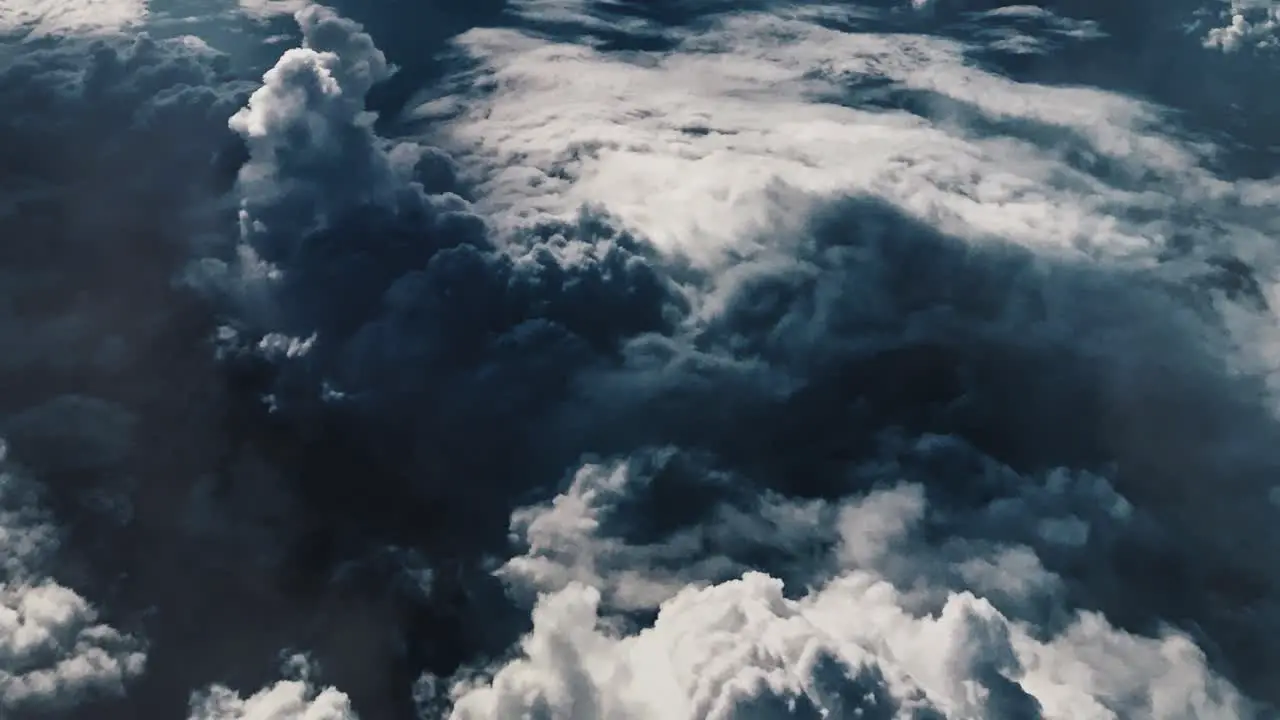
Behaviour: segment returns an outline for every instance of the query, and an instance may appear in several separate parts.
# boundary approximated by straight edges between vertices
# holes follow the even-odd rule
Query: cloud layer
[[[1058,559],[1115,543],[1144,520],[1100,478],[1057,471],[1042,479],[1017,477],[1006,489],[1019,495],[995,499],[966,518],[943,518],[918,484],[898,484],[835,504],[767,499],[757,508],[719,508],[714,520],[655,543],[637,546],[603,534],[609,517],[654,479],[634,476],[644,463],[583,467],[568,491],[546,508],[520,511],[513,525],[526,536],[530,554],[507,563],[502,574],[517,586],[530,584],[540,591],[533,613],[533,630],[520,643],[520,656],[481,681],[456,684],[453,718],[477,718],[546,714],[553,717],[1017,717],[1093,718],[1256,717],[1257,710],[1209,667],[1193,639],[1169,629],[1147,638],[1116,629],[1101,612],[1071,611],[1060,604],[1066,580],[1042,566],[1040,556]],[[741,566],[711,552],[715,547],[743,550],[759,544],[790,555],[781,566],[794,573],[807,560],[820,568],[800,588],[787,592],[783,580],[753,570],[724,582],[705,584],[705,579],[738,571]],[[657,611],[651,626],[636,628],[616,612],[647,605]],[[937,437],[921,442],[912,452],[939,453],[951,441]],[[864,468],[892,479],[900,468]]]
[[[50,524],[37,489],[7,458],[8,446],[0,446],[0,528],[4,546],[3,574],[0,578],[0,707],[7,715],[63,709],[96,697],[123,695],[128,683],[144,673],[146,661],[144,644],[100,621],[97,611],[82,595],[46,575],[59,543],[58,530]]]
[[[0,480],[0,710],[26,716],[288,720],[546,718],[1276,718],[1277,561],[1277,449],[1277,187],[1267,148],[1268,105],[1242,89],[1267,73],[1270,8],[1237,3],[1168,10],[1176,20],[1138,29],[1128,13],[1077,3],[655,3],[525,0],[415,9],[248,1],[202,9],[155,0],[146,7],[2,6],[0,165],[0,429],[15,460]],[[1155,81],[1146,48],[1160,48],[1188,68],[1182,88]]]

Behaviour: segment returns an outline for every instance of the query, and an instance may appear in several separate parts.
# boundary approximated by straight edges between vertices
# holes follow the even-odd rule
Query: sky
[[[1056,1],[456,0],[0,0],[0,718],[186,720],[819,720],[1271,720],[1280,717],[1280,559],[1280,372],[1280,99],[1280,4],[1267,0]]]

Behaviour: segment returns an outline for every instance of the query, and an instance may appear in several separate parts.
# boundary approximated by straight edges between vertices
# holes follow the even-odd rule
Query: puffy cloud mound
[[[241,234],[236,250],[226,258],[206,258],[192,277],[224,294],[234,309],[223,337],[228,358],[261,358],[276,367],[264,391],[279,411],[355,413],[362,425],[352,430],[412,467],[427,494],[466,492],[442,476],[465,471],[484,484],[513,481],[492,463],[515,462],[528,438],[518,428],[555,405],[576,369],[608,360],[625,338],[671,327],[685,301],[651,249],[591,210],[541,224],[516,237],[495,238],[460,192],[454,162],[441,151],[412,139],[390,141],[375,132],[375,115],[364,108],[372,84],[388,77],[392,68],[359,25],[316,5],[297,13],[303,47],[287,51],[229,125],[244,138],[250,154],[238,177]]]
[[[799,599],[787,599],[780,581],[758,573],[705,589],[685,591],[663,604],[653,625],[633,635],[619,635],[598,617],[599,592],[579,583],[541,599],[534,613],[534,631],[521,642],[522,658],[503,667],[486,684],[461,686],[452,717],[461,719],[537,715],[548,717],[707,718],[869,717],[884,718],[1007,717],[1244,718],[1252,715],[1238,693],[1205,667],[1203,654],[1183,635],[1142,639],[1112,628],[1101,615],[1082,615],[1059,636],[1044,641],[1035,628],[1009,620],[986,601],[966,593],[953,594],[937,614],[918,616],[902,609],[898,590],[874,575],[852,572]]]
[[[58,533],[40,507],[41,501],[36,487],[6,458],[7,448],[0,446],[0,601],[0,710],[9,713],[45,712],[63,709],[100,697],[123,695],[128,684],[143,673],[146,659],[141,642],[100,621],[96,609],[80,594],[48,577],[46,573],[59,544]]]
[[[87,0],[83,2],[69,3],[62,0],[4,0],[0,5],[0,33],[21,35],[28,39],[50,36],[56,36],[110,33],[126,27],[138,25],[146,18],[148,11],[147,0]]]
[[[356,720],[357,716],[353,711],[348,697],[332,687],[317,688],[312,685],[309,676],[313,669],[305,656],[292,656],[285,664],[285,669],[292,677],[265,688],[244,699],[226,686],[215,685],[193,696],[188,720]]]
[[[230,128],[246,139],[250,159],[240,171],[240,183],[245,200],[241,218],[247,234],[260,228],[268,234],[276,224],[286,223],[285,232],[297,230],[291,221],[309,220],[319,226],[327,225],[332,214],[341,214],[364,202],[378,204],[392,200],[388,196],[404,178],[396,176],[389,153],[383,152],[371,126],[373,117],[364,111],[364,98],[374,84],[390,77],[386,58],[359,26],[320,6],[311,6],[295,14],[303,36],[303,47],[286,51],[274,67],[263,76],[263,85],[249,97],[248,105],[230,118]],[[294,248],[272,248],[272,256],[289,256]],[[279,223],[271,213],[280,213]]]
[[[839,717],[925,718],[978,717],[1102,718],[1258,718],[1257,710],[1211,668],[1193,639],[1168,628],[1149,638],[1116,628],[1101,613],[1060,606],[1062,580],[1042,566],[1033,546],[1083,559],[1100,550],[1098,537],[1135,522],[1132,508],[1100,479],[1055,473],[1037,487],[1033,477],[1004,488],[1019,495],[997,498],[958,521],[952,508],[929,506],[920,485],[897,485],[826,508],[800,504],[746,516],[721,511],[716,519],[643,547],[600,536],[602,515],[620,512],[629,495],[648,486],[643,478],[629,480],[635,464],[584,467],[552,505],[519,512],[514,520],[544,570],[546,546],[574,559],[573,568],[589,557],[595,578],[575,574],[549,582],[546,572],[531,573],[529,560],[517,559],[503,573],[510,580],[539,586],[531,632],[520,641],[517,657],[487,673],[453,685],[453,718],[537,716],[650,718]],[[679,562],[709,555],[689,542],[689,531],[710,542],[787,547],[797,535],[809,535],[812,548],[826,548],[827,557],[811,559],[825,570],[787,593],[782,580],[754,570],[732,580],[705,585],[707,566]],[[635,596],[615,592],[618,587],[672,577],[661,570],[665,560],[693,584],[654,598],[655,618],[637,627],[624,613]],[[772,525],[742,523],[743,518],[787,518]],[[795,556],[781,566],[795,571]],[[1046,600],[1055,611],[1046,623]]]
[[[5,691],[26,713],[57,705],[58,717],[170,717],[183,711],[192,688],[218,681],[260,682],[259,661],[297,640],[314,609],[288,592],[279,564],[302,521],[277,471],[256,450],[265,428],[245,421],[260,401],[217,363],[207,343],[217,326],[208,303],[175,279],[191,258],[219,249],[235,226],[235,210],[226,201],[246,151],[227,123],[253,90],[240,63],[197,38],[152,27],[153,35],[40,38],[3,46],[5,61],[0,69],[0,156],[0,345],[0,427],[20,461],[47,487],[47,497],[62,524],[76,593],[51,583],[37,563],[13,576],[4,595],[14,633]],[[142,675],[136,642],[113,635],[95,619],[95,604],[146,641],[151,661]],[[245,619],[261,618],[260,626],[248,630]],[[14,544],[28,538],[14,528]]]

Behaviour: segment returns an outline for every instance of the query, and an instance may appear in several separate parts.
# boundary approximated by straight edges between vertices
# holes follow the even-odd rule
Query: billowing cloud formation
[[[334,688],[314,688],[309,681],[309,659],[303,656],[292,656],[285,664],[285,668],[292,676],[258,692],[247,698],[242,698],[232,690],[224,686],[214,686],[193,697],[189,720],[357,720],[348,698]]]
[[[521,643],[527,657],[500,670],[490,687],[463,690],[452,717],[483,718],[544,714],[550,717],[712,718],[861,716],[891,718],[1012,717],[1241,718],[1249,715],[1236,692],[1205,669],[1201,653],[1185,637],[1137,638],[1114,630],[1098,615],[1083,616],[1050,642],[1037,641],[1034,630],[1010,621],[985,601],[968,594],[953,594],[936,616],[917,617],[903,611],[896,590],[872,575],[851,573],[799,600],[787,600],[780,581],[752,572],[741,579],[701,590],[686,590],[663,605],[652,628],[621,638],[591,624],[598,616],[598,591],[579,584],[542,599],[534,613],[534,632]]]
[[[5,714],[57,710],[102,696],[123,695],[128,683],[142,674],[146,659],[141,642],[99,621],[97,611],[83,596],[47,576],[48,567],[58,547],[58,533],[43,510],[37,488],[7,460],[7,447],[0,446],[0,566],[4,575],[0,575],[0,708]]]
[[[484,222],[456,192],[454,161],[436,149],[411,140],[389,141],[376,134],[363,100],[374,83],[389,76],[387,61],[359,26],[318,6],[299,12],[304,48],[286,52],[230,126],[245,138],[250,155],[239,176],[241,237],[234,261],[206,261],[202,275],[219,284],[239,311],[224,337],[271,359],[286,360],[282,383],[273,390],[276,403],[303,402],[320,397],[368,414],[374,427],[386,422],[386,452],[434,453],[417,472],[439,472],[440,464],[494,462],[492,443],[508,455],[527,438],[473,435],[467,448],[453,447],[439,433],[449,424],[460,438],[483,428],[490,434],[508,418],[526,417],[554,400],[573,368],[612,351],[618,337],[664,328],[683,301],[673,283],[654,270],[651,250],[589,211],[532,228],[524,235],[494,243]],[[281,342],[292,343],[295,352],[276,353]],[[435,494],[451,483],[429,481]]]
[[[1192,639],[1173,631],[1145,638],[1114,628],[1100,612],[1065,612],[1055,605],[1063,580],[1045,569],[1034,550],[1087,557],[1140,521],[1131,507],[1101,479],[1055,471],[1042,480],[1014,477],[1004,489],[1020,496],[996,498],[965,519],[930,507],[920,485],[901,484],[831,506],[796,502],[750,514],[721,510],[716,519],[652,544],[637,546],[599,535],[609,514],[622,526],[629,522],[623,507],[654,480],[633,475],[651,461],[580,469],[570,489],[547,508],[518,512],[514,526],[525,534],[532,554],[508,564],[503,576],[541,589],[533,615],[533,631],[521,641],[519,656],[487,679],[454,686],[456,719],[517,716],[674,718],[789,717],[1008,717],[1253,718],[1249,703],[1210,669]],[[700,584],[711,568],[688,561],[708,557],[712,546],[794,548],[808,540],[810,560],[831,573],[797,596],[785,593],[783,581],[756,571],[716,584]],[[657,614],[652,626],[634,630],[617,612],[633,606],[637,586],[662,593],[654,579],[680,574],[695,586],[652,596]],[[951,440],[935,437],[915,450],[938,454]],[[794,571],[804,555],[797,552],[780,565]],[[896,470],[887,468],[863,468],[891,480]]]
[[[1096,39],[1102,36],[1097,22],[1063,17],[1041,7],[1029,5],[1012,5],[971,14],[973,36],[982,40],[990,50],[1015,55],[1044,55],[1062,46],[1063,41]]]
[[[49,46],[34,44],[5,65],[0,78],[0,92],[9,111],[1,128],[5,150],[5,196],[0,219],[6,239],[3,298],[0,304],[0,340],[8,350],[2,362],[7,384],[19,386],[30,375],[116,375],[140,361],[175,308],[156,299],[168,290],[167,265],[189,253],[186,234],[208,231],[209,195],[226,138],[225,119],[239,103],[241,86],[226,76],[226,58],[191,36],[161,41],[143,36]],[[126,291],[115,292],[117,274],[138,276]],[[20,402],[32,389],[12,389],[7,403]],[[109,236],[111,248],[96,248],[95,240]]]
[[[1272,0],[1229,0],[1229,8],[1221,13],[1229,20],[1226,25],[1211,29],[1205,39],[1206,45],[1228,51],[1240,50],[1245,47],[1259,47],[1270,48],[1276,45],[1276,32],[1280,27],[1280,5]]]
[[[1159,44],[1125,13],[1068,3],[1016,6],[962,3],[591,2],[431,3],[421,38],[401,10],[361,3],[227,2],[207,11],[156,0],[150,36],[53,31],[4,47],[1,190],[0,431],[48,490],[78,595],[49,590],[50,560],[26,563],[21,588],[74,608],[50,619],[40,669],[89,652],[93,668],[121,667],[81,692],[59,685],[27,709],[60,705],[70,717],[235,719],[823,717],[1265,718],[1274,716],[1280,565],[1255,549],[1276,544],[1277,394],[1277,200],[1259,102],[1220,82],[1201,108],[1180,105],[1199,85],[1135,94],[1105,66]],[[1189,79],[1210,78],[1225,62],[1267,78],[1259,53],[1220,53],[1180,27]],[[1240,101],[1242,123],[1203,122],[1203,109]],[[139,641],[103,630],[87,599]],[[444,48],[423,43],[465,29]]]
[[[441,139],[481,183],[479,207],[507,233],[590,202],[608,208],[664,251],[710,271],[687,321],[688,349],[635,343],[629,367],[583,383],[583,393],[608,399],[584,413],[594,427],[574,426],[599,448],[655,440],[708,450],[747,475],[730,486],[830,498],[901,478],[864,473],[881,429],[954,435],[999,460],[913,467],[947,515],[989,495],[994,479],[1066,465],[1053,482],[1091,487],[1102,472],[1127,496],[1066,517],[1035,519],[1038,505],[1002,499],[985,510],[981,552],[933,540],[895,551],[896,562],[871,577],[946,606],[936,588],[991,604],[1004,634],[1039,638],[1028,653],[1070,666],[1090,653],[1071,644],[1093,631],[1099,643],[1154,648],[1161,644],[1096,622],[1102,616],[1189,619],[1248,666],[1231,671],[1260,679],[1276,661],[1224,607],[1247,603],[1253,621],[1272,628],[1276,617],[1269,589],[1278,577],[1269,559],[1228,570],[1249,546],[1272,543],[1273,401],[1259,391],[1269,374],[1271,256],[1260,243],[1273,229],[1274,184],[1221,179],[1212,167],[1213,149],[1176,126],[1161,108],[1111,93],[1016,82],[968,61],[970,48],[1023,54],[1025,47],[991,47],[980,16],[965,21],[969,39],[877,34],[875,17],[833,10],[814,19],[738,13],[693,30],[669,29],[670,48],[649,54],[507,31],[476,30],[459,41],[477,63],[460,85],[483,88],[482,99],[431,101],[416,117],[450,119]],[[538,659],[500,669],[491,690],[466,691],[461,712],[501,714],[542,705],[565,717],[615,712],[660,717],[702,712],[627,705],[663,692],[627,690],[633,647],[662,625],[619,642],[597,634],[591,623],[560,627],[552,616],[580,617],[602,600],[617,610],[636,610],[687,582],[736,594],[724,576],[763,563],[760,542],[788,559],[779,570],[808,583],[836,581],[798,571],[803,543],[782,530],[757,539],[779,511],[740,501],[717,513],[757,519],[750,541],[723,534],[729,522],[683,516],[688,525],[660,546],[594,538],[599,503],[621,492],[617,472],[586,470],[545,513],[517,512],[514,531],[530,552],[503,565],[501,577],[552,595],[542,599],[528,646]],[[1194,649],[1181,666],[1155,651],[1139,671],[1109,687],[1089,674],[1038,676],[1020,655],[988,682],[974,665],[956,671],[995,702],[1035,700],[1048,717],[1092,704],[1123,717],[1240,716],[1245,703]],[[1184,604],[1159,600],[1161,581],[1143,576],[1116,593],[1116,575],[1082,566],[1105,556],[1122,567],[1133,553],[1169,557],[1207,593]],[[1074,515],[1142,507],[1142,526],[1112,543]],[[945,679],[918,688],[944,715],[965,714]],[[1034,614],[1011,599],[1033,589],[1042,594]],[[666,496],[685,504],[709,491],[692,486]],[[1232,478],[1233,491],[1209,490],[1205,477]],[[817,523],[822,509],[799,504],[790,511]],[[1207,688],[1202,695],[1167,695],[1185,682]],[[1046,601],[1062,641],[1046,637]],[[1021,694],[1001,695],[991,683],[1019,684]],[[905,700],[912,692],[885,687],[884,696]],[[871,514],[886,523],[892,504]],[[887,658],[886,677],[902,669]]]
[[[188,382],[205,380],[186,359],[203,350],[177,351],[193,305],[171,293],[171,263],[189,254],[188,240],[208,228],[218,153],[226,146],[225,118],[240,102],[237,83],[226,75],[226,59],[196,38],[155,39],[94,32],[86,36],[28,38],[20,45],[6,45],[0,80],[0,103],[7,109],[0,125],[0,227],[3,282],[0,291],[0,423],[13,455],[31,474],[5,471],[5,553],[13,553],[5,581],[5,716],[110,714],[129,689],[148,682],[141,649],[151,630],[142,616],[152,599],[129,606],[129,587],[147,574],[143,569],[175,548],[174,541],[131,543],[172,522],[174,510],[148,491],[178,489],[188,478],[160,455],[139,450],[141,438],[199,460],[193,444],[156,431],[157,410],[187,404],[181,415],[200,427],[202,414],[163,378],[162,367],[187,371]],[[65,532],[57,534],[64,549],[55,559],[52,522],[37,509],[47,503]],[[137,640],[113,629],[98,618],[98,608],[118,627],[127,627]],[[71,587],[52,581],[65,571]]]

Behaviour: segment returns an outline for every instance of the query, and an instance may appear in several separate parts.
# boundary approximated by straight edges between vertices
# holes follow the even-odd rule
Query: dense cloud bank
[[[1280,27],[1280,6],[1270,0],[1229,0],[1229,7],[1220,13],[1228,20],[1223,26],[1212,28],[1205,37],[1206,45],[1229,51],[1235,51],[1245,48],[1273,48],[1276,41],[1275,34]]]
[[[616,512],[630,486],[650,482],[625,465],[584,467],[553,505],[516,521],[529,537],[531,554],[508,563],[506,574],[541,586],[532,633],[521,642],[522,658],[508,664],[483,685],[458,687],[454,717],[517,717],[544,711],[553,717],[1111,717],[1144,718],[1180,716],[1236,718],[1253,714],[1235,690],[1205,667],[1204,656],[1191,640],[1173,631],[1145,639],[1114,629],[1101,613],[1063,613],[1054,603],[1061,579],[1041,566],[1033,546],[1052,554],[1070,552],[1135,520],[1130,507],[1100,478],[1060,473],[1012,484],[1021,497],[1001,499],[964,518],[938,520],[920,485],[897,485],[837,505],[770,499],[750,514],[727,510],[699,529],[703,539],[740,547],[769,538],[778,549],[799,550],[807,543],[811,558],[833,575],[798,597],[787,597],[782,581],[756,571],[707,587],[682,587],[689,578],[669,577],[665,587],[646,583],[646,569],[671,563],[695,578],[713,567],[685,534],[642,547],[601,537],[602,518]],[[634,605],[648,594],[659,608],[651,627],[619,636],[602,608]],[[1062,509],[1073,505],[1096,513],[1089,521]]]
[[[416,7],[247,1],[202,9],[159,1],[1,6],[0,141],[0,433],[7,441],[0,491],[0,710],[7,717],[188,717],[194,720],[438,718],[1276,718],[1278,541],[1277,210],[1268,101],[1246,94],[1243,79],[1267,80],[1274,10],[1265,3],[1168,4],[1168,17],[1072,2],[1026,6],[971,2],[815,4],[538,0]],[[1163,53],[1187,69],[1177,86],[1144,69]]]

